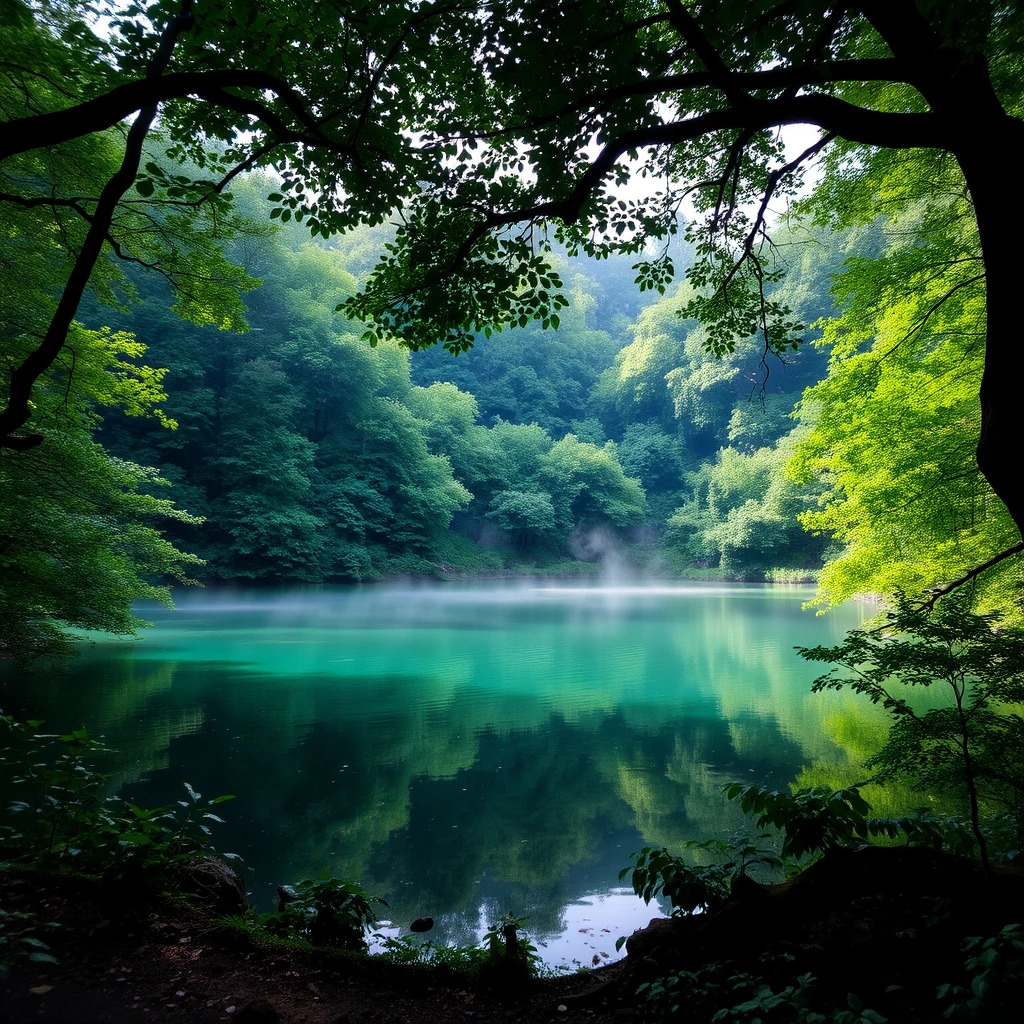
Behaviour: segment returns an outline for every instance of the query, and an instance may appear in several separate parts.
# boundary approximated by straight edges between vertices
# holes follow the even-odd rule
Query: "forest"
[[[814,584],[808,607],[823,614],[857,598],[880,616],[838,645],[802,648],[804,660],[829,664],[814,690],[850,690],[887,713],[892,729],[864,762],[866,783],[913,785],[949,823],[872,818],[857,786],[782,793],[738,784],[725,792],[782,845],[753,859],[808,867],[872,837],[974,856],[990,892],[1020,846],[1024,745],[1024,541],[1016,383],[1024,372],[1009,203],[1024,135],[1024,14],[1011,2],[893,0],[843,5],[705,0],[425,0],[262,5],[244,0],[0,0],[0,661],[19,679],[58,671],[88,633],[135,637],[147,626],[140,602],[172,603],[192,588],[562,578]],[[681,991],[702,1020],[884,1021],[874,1010],[825,1008],[796,986],[781,1003],[722,1002],[726,975],[679,960],[637,988],[651,1017],[676,1017]],[[636,894],[668,900],[680,920],[727,904],[748,854],[709,881],[706,849],[687,860],[645,849],[629,867]],[[947,1018],[980,1020],[1011,1003],[1024,944],[1013,932],[1000,948],[1015,966],[979,988],[949,990]],[[952,706],[925,710],[893,682],[949,693]],[[368,906],[328,942],[360,947]],[[514,917],[490,941],[520,963]],[[40,738],[7,717],[8,728],[30,746]],[[61,739],[90,750],[86,732]]]
[[[548,266],[564,281],[565,303],[556,328],[533,323],[486,338],[456,356],[440,347],[411,352],[393,340],[369,347],[358,323],[335,311],[363,287],[395,229],[363,227],[325,241],[270,216],[273,179],[249,175],[234,188],[235,233],[222,247],[235,295],[231,309],[184,316],[164,275],[108,260],[105,281],[85,296],[59,374],[37,384],[37,424],[54,443],[5,460],[5,637],[11,651],[45,651],[67,625],[124,632],[135,628],[132,600],[166,593],[165,582],[236,580],[330,582],[596,572],[610,559],[635,577],[817,581],[823,607],[859,594],[936,587],[1014,545],[1015,526],[979,472],[970,472],[972,441],[958,424],[977,415],[981,352],[972,343],[982,294],[919,269],[924,289],[899,281],[900,301],[880,299],[871,284],[915,255],[927,223],[888,222],[869,208],[857,224],[816,225],[813,208],[773,230],[780,271],[769,297],[807,327],[802,347],[782,356],[765,355],[755,335],[722,356],[708,350],[708,328],[682,314],[694,291],[685,280],[660,294],[637,291],[628,254],[601,261],[554,251]],[[57,273],[47,236],[33,230],[37,207],[11,217],[6,315],[10,331],[44,305]],[[981,578],[990,607],[1009,607],[1020,567],[1010,559]],[[944,293],[955,291],[893,356],[894,340]],[[681,239],[671,250],[681,271],[693,263],[693,248]]]
[[[707,186],[687,216],[672,192],[595,207],[608,236],[600,245],[567,232],[534,243],[532,219],[521,235],[496,235],[499,253],[480,257],[507,275],[512,305],[443,312],[458,296],[434,296],[430,315],[412,315],[431,279],[408,301],[388,282],[440,226],[426,222],[432,191],[408,201],[399,222],[381,212],[397,200],[341,183],[353,195],[328,216],[326,195],[306,197],[302,164],[282,156],[259,173],[254,139],[242,145],[227,124],[193,134],[194,100],[177,100],[163,113],[167,125],[138,138],[136,182],[121,191],[74,311],[56,302],[64,277],[80,278],[97,218],[77,197],[99,192],[119,161],[116,123],[43,150],[29,135],[4,161],[4,330],[9,419],[25,377],[33,377],[30,450],[12,440],[3,454],[4,647],[10,654],[59,647],[65,626],[130,631],[134,598],[159,595],[167,579],[336,581],[586,571],[610,552],[637,575],[817,581],[823,607],[862,593],[920,592],[942,586],[1016,546],[1018,527],[971,456],[984,361],[994,346],[978,344],[987,299],[980,244],[959,167],[938,149],[834,148],[822,158],[816,187],[796,191],[806,153],[768,175],[777,209],[752,224],[739,189],[761,187],[753,153],[733,184],[734,224],[726,228],[721,188],[702,228]],[[11,72],[4,87],[6,117],[29,127],[61,92],[48,78],[75,75],[86,38],[74,6],[11,3],[5,40],[11,69],[28,53],[38,70]],[[988,606],[1012,613],[1020,563],[1012,558],[977,577]],[[733,308],[723,309],[714,273],[739,240],[727,278]],[[486,158],[470,164],[481,189],[502,181]],[[416,159],[450,160],[450,147],[437,142]],[[26,372],[49,344],[47,370]],[[476,301],[498,281],[477,281]],[[380,70],[411,73],[398,61]]]

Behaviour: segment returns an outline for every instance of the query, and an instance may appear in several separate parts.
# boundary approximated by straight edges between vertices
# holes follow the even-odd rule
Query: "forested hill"
[[[969,580],[980,606],[1019,611],[1020,535],[1015,486],[1011,260],[999,240],[1004,161],[974,163],[979,146],[951,131],[969,102],[989,110],[991,136],[1020,121],[1019,18],[987,13],[968,31],[909,6],[917,30],[888,38],[898,20],[844,10],[829,15],[851,24],[827,44],[838,77],[809,81],[800,33],[773,8],[755,51],[731,53],[733,27],[701,7],[729,62],[775,91],[768,122],[751,123],[749,103],[725,116],[679,5],[653,5],[651,19],[599,4],[572,18],[373,5],[362,20],[262,15],[244,30],[232,16],[154,5],[99,19],[98,8],[17,3],[4,6],[0,114],[11,126],[0,159],[0,332],[4,337],[0,449],[0,652],[41,653],[70,626],[131,633],[136,598],[169,599],[168,583],[190,579],[371,580],[398,576],[593,571],[598,552],[613,550],[639,573],[780,580],[817,575],[823,605],[860,593],[947,591]],[[877,34],[914,56],[885,66],[901,90],[921,88],[917,42],[927,38],[937,84],[902,100],[847,79],[849,54],[873,61]],[[801,117],[825,133],[793,160],[778,129],[794,123],[790,86],[799,81]],[[830,122],[839,95],[880,130],[875,143]],[[181,68],[226,75],[236,84],[197,95],[167,62],[173,50]],[[598,101],[551,116],[550,100],[569,80]],[[328,125],[311,112],[354,89],[346,115]],[[979,73],[971,88],[945,60],[954,52]],[[630,168],[618,162],[641,138],[646,156]],[[366,59],[351,67],[351,33],[362,39]],[[632,181],[660,182],[648,196],[623,190]],[[233,79],[243,49],[255,78]],[[816,184],[803,188],[803,169],[817,159]],[[678,234],[684,202],[697,218]],[[548,31],[563,39],[553,64]],[[506,63],[509,31],[520,49]]]
[[[439,347],[412,354],[388,343],[372,348],[361,339],[362,327],[335,311],[366,275],[387,235],[367,229],[323,243],[292,225],[240,235],[227,254],[261,283],[245,296],[247,332],[197,326],[176,316],[163,280],[140,272],[130,277],[139,298],[120,314],[94,304],[82,319],[132,333],[146,345],[145,363],[168,368],[161,407],[176,429],[146,418],[107,414],[98,437],[113,455],[155,468],[172,486],[174,501],[204,522],[170,522],[165,531],[174,544],[205,559],[190,571],[200,578],[320,581],[531,571],[571,572],[578,560],[593,561],[612,544],[640,572],[675,573],[692,568],[752,579],[776,571],[806,576],[820,568],[826,541],[806,534],[795,518],[814,496],[784,476],[794,424],[789,415],[802,390],[825,374],[826,355],[809,344],[786,365],[773,356],[762,363],[755,339],[725,360],[707,354],[698,324],[678,318],[679,294],[638,293],[630,257],[599,261],[555,257],[569,302],[555,331],[535,324],[491,336],[457,357]],[[830,313],[828,262],[819,243],[793,244],[786,288],[807,323]],[[259,197],[270,185],[256,181],[243,185],[237,202],[255,222],[268,219]]]
[[[72,354],[71,387],[55,384],[39,394],[50,439],[7,484],[18,527],[5,558],[19,569],[7,591],[15,648],[44,649],[63,621],[121,632],[134,628],[130,599],[161,596],[167,580],[351,581],[467,574],[592,573],[609,554],[638,574],[780,580],[819,578],[823,602],[935,577],[951,554],[967,565],[1004,541],[1012,526],[979,475],[959,472],[972,440],[956,424],[976,420],[980,357],[940,323],[926,359],[891,349],[872,330],[871,268],[898,257],[903,237],[878,220],[838,231],[795,223],[775,236],[779,280],[771,297],[807,326],[802,346],[784,357],[766,354],[756,335],[719,358],[704,327],[680,316],[690,286],[640,292],[629,256],[596,261],[553,254],[567,300],[554,330],[535,323],[491,335],[457,357],[439,347],[411,353],[395,344],[367,345],[363,327],[337,310],[370,275],[390,229],[363,229],[315,242],[301,226],[268,219],[268,181],[254,176],[237,183],[235,206],[241,227],[226,244],[226,262],[176,305],[163,278],[129,264],[86,297]],[[968,301],[943,306],[946,318],[977,316]],[[242,291],[245,306],[225,307],[216,287]],[[897,326],[915,311],[894,303],[887,313]],[[681,269],[690,256],[684,243],[672,253]],[[59,613],[37,618],[23,609],[44,606]],[[28,305],[33,279],[19,278]],[[37,558],[53,547],[60,559]]]

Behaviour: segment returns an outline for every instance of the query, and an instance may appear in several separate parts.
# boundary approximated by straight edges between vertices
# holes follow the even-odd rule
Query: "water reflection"
[[[634,907],[612,928],[607,907],[625,907],[631,898],[614,890],[629,853],[644,844],[677,846],[686,839],[728,835],[740,822],[735,808],[722,802],[721,786],[734,779],[786,783],[803,771],[842,773],[849,768],[844,735],[877,730],[869,712],[845,695],[810,696],[812,670],[792,654],[793,644],[831,643],[859,621],[860,609],[847,607],[822,620],[799,611],[805,591],[759,587],[467,587],[445,586],[202,593],[182,596],[179,613],[148,612],[158,624],[141,643],[99,641],[60,677],[10,684],[4,703],[10,710],[68,728],[84,722],[120,751],[112,766],[119,790],[141,804],[167,802],[186,780],[209,795],[236,792],[220,842],[247,858],[255,900],[269,906],[275,885],[326,869],[358,879],[388,899],[397,923],[428,914],[437,920],[434,940],[472,942],[489,914],[525,914],[551,961],[614,954],[614,939],[651,913]],[[597,933],[578,923],[580,907],[602,907]],[[614,933],[606,948],[588,950],[608,926]]]

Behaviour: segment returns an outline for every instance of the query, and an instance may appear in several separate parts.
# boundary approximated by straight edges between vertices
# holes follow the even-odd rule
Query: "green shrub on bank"
[[[369,893],[352,881],[337,879],[325,872],[315,880],[305,880],[295,885],[280,888],[281,901],[277,912],[258,915],[258,925],[272,935],[282,938],[288,937],[305,939],[315,945],[328,945],[352,951],[366,951],[366,929],[377,920],[376,906],[389,906],[384,900]]]
[[[813,683],[813,691],[850,689],[884,708],[893,720],[884,746],[866,762],[877,771],[879,781],[904,779],[923,791],[948,794],[967,803],[980,860],[987,867],[989,855],[985,821],[994,807],[1017,820],[1016,849],[1020,849],[1024,833],[1020,826],[1019,810],[1024,803],[1024,680],[1024,629],[1005,625],[999,613],[979,614],[971,609],[971,595],[962,592],[944,599],[938,607],[915,605],[902,594],[881,628],[852,630],[838,647],[796,648],[805,660],[830,664],[830,669]],[[944,703],[920,712],[910,694],[915,688],[931,689]]]
[[[31,914],[7,910],[0,907],[0,982],[4,981],[12,966],[21,961],[37,963],[55,964],[59,961],[49,952],[50,946],[39,936],[61,926],[56,922],[40,922]]]
[[[395,963],[409,965],[418,964],[475,976],[485,983],[500,986],[540,975],[544,969],[543,962],[523,929],[526,919],[509,913],[492,923],[484,935],[480,945],[451,947],[427,942],[420,942],[412,935],[385,938],[381,957]]]
[[[124,881],[154,887],[170,882],[176,871],[206,855],[240,861],[236,854],[218,852],[213,843],[211,826],[224,821],[211,809],[234,798],[228,795],[205,800],[189,783],[184,783],[187,799],[149,810],[104,793],[107,776],[94,770],[92,760],[107,749],[84,728],[65,734],[40,733],[41,721],[16,722],[12,716],[0,716],[0,777],[13,798],[0,812],[0,859],[8,863],[43,869],[67,869],[113,881]]]

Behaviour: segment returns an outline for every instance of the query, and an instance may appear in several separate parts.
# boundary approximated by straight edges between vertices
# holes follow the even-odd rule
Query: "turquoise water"
[[[208,796],[234,792],[217,839],[246,860],[252,901],[269,909],[276,885],[329,871],[360,881],[389,901],[394,930],[418,915],[435,917],[434,941],[472,942],[497,914],[527,915],[530,934],[550,963],[614,958],[614,941],[653,916],[617,879],[631,851],[730,834],[743,820],[720,794],[729,780],[787,784],[805,770],[829,771],[846,763],[850,716],[863,713],[847,694],[810,695],[815,669],[797,658],[792,646],[836,642],[868,613],[854,605],[817,617],[800,609],[812,592],[794,587],[699,585],[676,586],[452,585],[195,591],[178,594],[178,610],[145,609],[155,627],[134,643],[105,638],[87,645],[64,674],[14,683],[4,693],[5,710],[64,728],[85,724],[118,751],[110,765],[117,791],[138,803],[161,804],[178,797],[186,781]]]

